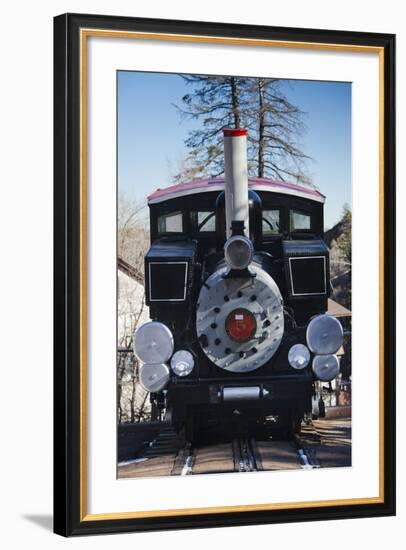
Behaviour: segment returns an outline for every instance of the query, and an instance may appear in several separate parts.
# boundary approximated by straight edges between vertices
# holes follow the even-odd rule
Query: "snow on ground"
[[[133,332],[137,326],[149,320],[149,308],[145,305],[144,298],[144,287],[136,281],[119,270],[118,273],[118,309],[117,313],[118,317],[118,334],[117,334],[119,346],[125,347],[124,343],[129,341]]]
[[[144,287],[140,284],[119,270],[118,275],[117,331],[117,342],[118,348],[131,348],[132,340],[132,336],[136,328],[145,322],[149,320],[149,308],[145,305],[144,296]],[[131,409],[134,408],[135,420],[142,410],[148,414],[150,410],[150,403],[145,391],[138,382],[138,362],[132,354],[126,356],[130,361],[123,374],[121,381],[121,397],[120,401],[122,412],[122,421],[131,421]]]

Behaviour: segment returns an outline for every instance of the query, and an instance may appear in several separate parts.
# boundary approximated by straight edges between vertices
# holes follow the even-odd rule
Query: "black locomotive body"
[[[232,219],[239,216],[231,211],[232,222],[228,232],[227,184],[222,178],[210,180],[197,181],[157,191],[149,197],[151,246],[145,258],[145,292],[152,322],[142,326],[134,335],[135,352],[142,361],[141,383],[151,392],[151,399],[157,407],[165,408],[167,417],[178,431],[185,426],[191,436],[197,425],[232,423],[242,426],[252,422],[261,427],[271,419],[279,418],[279,424],[295,430],[306,413],[312,413],[312,383],[317,377],[326,380],[337,374],[336,352],[340,344],[340,325],[329,326],[331,317],[326,315],[329,292],[329,251],[323,240],[323,195],[313,189],[256,178],[247,178],[247,222]],[[244,264],[244,254],[251,255]]]

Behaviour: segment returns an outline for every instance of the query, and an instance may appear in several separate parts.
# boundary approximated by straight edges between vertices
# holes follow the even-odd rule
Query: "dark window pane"
[[[326,294],[326,282],[325,263],[326,261],[324,257],[310,257],[308,258],[289,258],[291,274],[292,293],[295,295],[318,294]]]
[[[166,301],[184,300],[186,292],[185,288],[186,282],[187,262],[165,262],[157,263],[151,262],[149,265],[149,274],[150,278],[149,282],[150,286],[150,299],[153,301],[157,301],[161,300]]]

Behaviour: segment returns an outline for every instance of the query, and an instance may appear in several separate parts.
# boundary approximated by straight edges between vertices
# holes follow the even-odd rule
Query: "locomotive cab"
[[[325,197],[316,190],[294,184],[247,176],[246,147],[246,130],[224,130],[225,160],[225,177],[195,181],[158,190],[149,196],[151,246],[145,258],[145,289],[151,320],[137,329],[134,335],[134,350],[140,361],[140,382],[151,395],[151,400],[166,411],[166,416],[177,430],[186,427],[189,439],[208,425],[266,426],[270,419],[275,419],[289,430],[297,429],[303,416],[311,411],[313,380],[330,380],[338,374],[339,364],[336,353],[342,343],[342,327],[336,319],[326,314],[329,291],[329,251],[323,240],[323,206]]]

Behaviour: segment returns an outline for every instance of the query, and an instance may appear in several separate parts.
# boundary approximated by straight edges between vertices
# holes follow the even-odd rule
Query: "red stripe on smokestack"
[[[227,137],[243,136],[247,136],[248,132],[248,130],[243,128],[239,128],[237,129],[223,129],[224,136]]]

